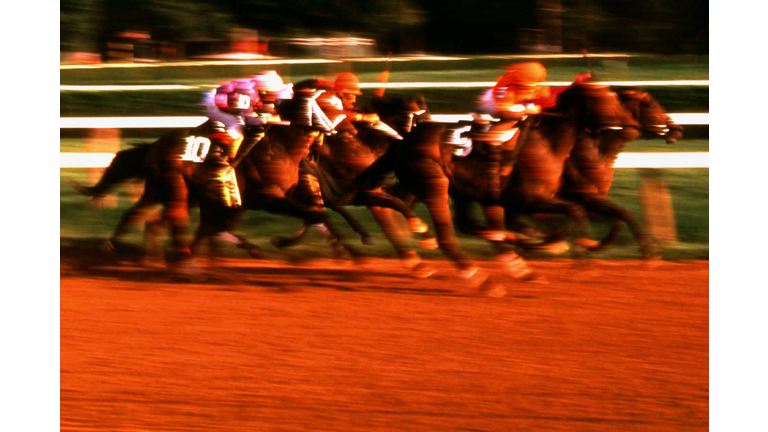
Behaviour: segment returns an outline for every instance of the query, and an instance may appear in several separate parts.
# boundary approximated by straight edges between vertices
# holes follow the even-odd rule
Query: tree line
[[[678,0],[671,2],[656,0],[521,0],[468,2],[462,0],[190,0],[183,2],[175,0],[61,0],[60,5],[60,51],[100,52],[113,34],[127,30],[148,32],[155,41],[181,42],[226,41],[232,28],[255,29],[264,37],[318,37],[341,34],[374,39],[381,53],[403,54],[418,51],[451,54],[518,53],[526,51],[531,38],[557,43],[563,52],[600,51],[707,54],[709,43],[709,4],[701,0]]]

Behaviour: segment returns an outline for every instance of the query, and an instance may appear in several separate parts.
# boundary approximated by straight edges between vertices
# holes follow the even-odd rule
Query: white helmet
[[[263,71],[258,74],[253,76],[252,78],[255,84],[255,89],[260,92],[280,92],[283,88],[283,82],[280,76],[273,70],[268,71]]]

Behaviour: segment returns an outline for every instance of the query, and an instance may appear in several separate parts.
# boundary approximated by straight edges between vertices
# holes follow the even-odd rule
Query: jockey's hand
[[[247,131],[251,133],[258,134],[262,134],[266,132],[270,125],[266,124],[254,124],[252,125],[248,125],[246,128]]]

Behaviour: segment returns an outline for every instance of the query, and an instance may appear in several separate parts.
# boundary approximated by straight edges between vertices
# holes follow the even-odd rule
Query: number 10
[[[210,148],[210,139],[203,137],[188,136],[186,139],[186,146],[184,150],[184,154],[181,156],[181,160],[197,162],[203,162]]]

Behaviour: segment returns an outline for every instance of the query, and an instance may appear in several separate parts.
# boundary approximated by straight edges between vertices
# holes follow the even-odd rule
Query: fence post
[[[86,140],[86,148],[88,152],[115,153],[119,150],[120,144],[120,130],[113,128],[98,128],[89,130]],[[105,169],[88,169],[88,183],[92,185],[98,182]],[[100,201],[102,205],[108,208],[113,208],[117,207],[118,199],[117,195],[113,194],[106,196]]]
[[[641,182],[640,189],[640,197],[644,227],[657,243],[662,244],[673,244],[677,242],[677,237],[675,220],[671,194],[667,185],[658,169],[647,169],[640,169]]]

